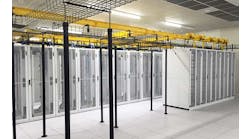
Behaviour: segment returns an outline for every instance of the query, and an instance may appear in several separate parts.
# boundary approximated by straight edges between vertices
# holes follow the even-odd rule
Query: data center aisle
[[[238,139],[239,119],[239,104],[237,99],[218,104],[198,110],[192,111],[181,110],[173,108],[168,108],[169,115],[164,115],[164,108],[162,105],[162,99],[154,100],[154,111],[149,111],[150,105],[149,101],[146,101],[118,106],[118,124],[119,128],[115,130],[115,139]],[[100,115],[100,111],[97,110],[71,115],[71,139],[109,139],[108,109],[105,109],[104,114],[104,123],[99,123]],[[39,139],[42,134],[42,121],[34,121],[36,122],[25,123],[17,125],[17,131],[18,139]],[[64,116],[52,118],[47,120],[47,132],[48,136],[47,139],[64,139]]]

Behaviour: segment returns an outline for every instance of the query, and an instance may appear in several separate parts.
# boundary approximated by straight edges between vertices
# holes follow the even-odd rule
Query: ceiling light
[[[166,24],[165,25],[174,27],[179,28],[183,27],[181,26],[183,25],[171,22],[166,21],[162,23]]]
[[[134,14],[120,11],[115,10],[114,9],[111,13],[115,15],[126,17],[136,19],[141,19],[141,16]]]

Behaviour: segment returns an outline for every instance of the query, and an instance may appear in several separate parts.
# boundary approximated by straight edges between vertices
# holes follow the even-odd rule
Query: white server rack
[[[15,74],[16,104],[17,123],[32,121],[42,119],[42,74],[41,45],[27,45],[15,44]],[[81,112],[101,107],[100,106],[100,69],[99,65],[100,61],[100,49],[81,48],[69,47],[70,87],[70,105],[71,113]],[[150,69],[151,59],[151,52],[149,51],[117,50],[117,96],[118,104],[123,104],[148,99],[150,96],[150,89],[151,73]],[[45,46],[45,67],[46,111],[47,117],[59,116],[64,114],[64,66],[63,47],[59,46]],[[154,52],[153,61],[153,90],[154,98],[160,97],[162,93],[159,91],[163,88],[162,67],[162,52]],[[103,99],[104,105],[109,104],[108,75],[108,51],[103,49],[102,54],[103,91]],[[114,50],[113,53],[113,74],[115,69],[114,62]]]
[[[175,48],[168,51],[168,92],[168,105],[188,109],[193,109],[201,107],[229,99],[232,99],[234,95],[231,92],[235,92],[234,87],[235,86],[234,79],[234,75],[235,67],[233,66],[235,62],[234,53],[235,52],[222,50],[194,49],[193,49]]]

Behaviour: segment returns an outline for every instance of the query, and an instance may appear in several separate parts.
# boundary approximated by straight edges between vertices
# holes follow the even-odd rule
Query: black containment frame
[[[112,30],[110,27],[108,30],[108,61],[109,77],[109,120],[110,124],[109,122],[110,130],[110,139],[114,139],[114,130],[113,113],[114,115],[113,110],[113,80],[112,75],[113,77],[112,62]]]
[[[150,72],[151,77],[150,84],[151,82],[150,95],[150,110],[153,111],[153,50],[151,50],[151,64],[150,68],[151,74]]]
[[[103,119],[103,81],[102,66],[102,46],[100,46],[100,62],[99,60],[100,64],[99,62],[100,66],[100,99],[101,113],[101,121],[99,122],[103,123],[104,122]]]
[[[167,85],[168,81],[167,83],[167,78],[168,72],[167,74],[168,68],[167,70],[168,66],[168,51],[166,48],[165,53],[165,114],[167,114]]]
[[[69,49],[68,30],[68,26],[69,26],[68,22],[63,22],[63,26],[64,48],[64,69],[65,73],[64,74],[65,96],[65,139],[70,139],[70,101],[69,78]]]
[[[44,38],[42,41],[42,96],[43,94],[42,98],[43,118],[43,133],[42,137],[47,137],[46,132],[46,102],[45,98],[46,100],[46,96],[45,92],[46,94],[45,90],[46,92],[45,87],[45,55],[44,53],[45,49]]]
[[[13,128],[13,139],[16,139],[16,112],[15,107],[16,103],[15,100],[16,102],[15,95],[15,65],[14,61],[15,63],[14,59],[15,55],[14,57],[14,44],[12,41],[12,118],[13,122],[12,120]]]
[[[114,78],[115,84],[115,126],[113,127],[118,128],[117,121],[117,46],[115,46],[115,57],[114,55],[115,59],[115,80]]]

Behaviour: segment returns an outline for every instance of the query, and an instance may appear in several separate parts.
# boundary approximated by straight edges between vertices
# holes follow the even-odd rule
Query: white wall
[[[235,44],[239,45],[239,27],[234,27],[230,28],[226,28],[211,30],[206,31],[198,32],[198,34],[203,34],[209,36],[216,37],[220,37],[225,38],[229,40],[229,44]]]

